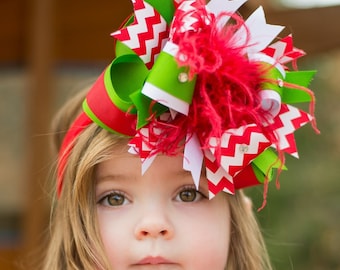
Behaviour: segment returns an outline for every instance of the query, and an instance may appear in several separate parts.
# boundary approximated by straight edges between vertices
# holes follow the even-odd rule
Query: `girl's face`
[[[99,165],[96,172],[96,194],[99,229],[106,253],[112,268],[116,270],[135,269],[169,269],[204,270],[208,269],[223,270],[226,264],[230,238],[230,213],[227,196],[221,193],[211,200],[207,199],[208,191],[206,181],[202,175],[201,188],[197,192],[190,173],[183,170],[182,165],[183,157],[158,156],[145,174],[141,177],[141,162],[139,157],[127,153],[119,156],[115,156]]]

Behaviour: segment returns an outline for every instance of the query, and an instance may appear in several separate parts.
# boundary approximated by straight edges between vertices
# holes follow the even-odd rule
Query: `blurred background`
[[[113,58],[113,41],[109,34],[118,28],[120,24],[132,11],[131,1],[97,0],[0,0],[0,196],[0,270],[19,269],[22,259],[31,256],[31,261],[36,257],[32,251],[40,243],[49,223],[49,186],[48,181],[55,158],[50,151],[50,124],[53,114],[72,94],[92,82]],[[250,0],[243,8],[244,14],[248,14],[260,5],[264,5],[268,23],[286,25],[286,34],[292,33],[297,47],[305,50],[308,54],[299,63],[299,69],[317,69],[318,73],[311,86],[317,97],[316,114],[321,135],[316,135],[309,125],[296,132],[300,157],[298,161],[287,156],[288,171],[283,172],[280,177],[281,189],[277,190],[274,183],[270,184],[267,207],[258,214],[268,246],[274,268],[278,270],[296,269],[300,270],[340,269],[340,167],[340,114],[340,72],[340,0]],[[252,197],[255,211],[262,203],[262,186],[246,191]]]

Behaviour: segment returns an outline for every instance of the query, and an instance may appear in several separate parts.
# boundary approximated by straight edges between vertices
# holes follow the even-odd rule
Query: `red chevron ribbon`
[[[148,128],[141,128],[136,135],[136,136],[129,141],[129,146],[133,148],[135,153],[136,151],[140,156],[142,161],[143,161],[151,155],[153,149],[156,145],[158,139],[155,135],[155,133],[150,133]]]
[[[215,196],[218,192],[223,191],[232,194],[236,193],[235,192],[235,188],[234,183],[232,178],[218,163],[216,159],[211,153],[207,152],[206,152],[204,156],[204,161],[206,168],[206,175],[208,183],[209,195],[210,198]]]
[[[274,119],[274,123],[272,125],[275,129],[275,131],[278,137],[279,145],[280,150],[285,152],[295,157],[298,157],[297,149],[294,136],[294,131],[298,129],[308,123],[312,121],[313,119],[309,114],[297,108],[290,105],[283,104],[281,107],[281,110],[278,116]]]
[[[205,159],[207,171],[207,177],[212,188],[211,192],[214,194],[219,191],[227,189],[229,192],[233,193],[235,188],[231,188],[234,182],[234,177],[246,167],[260,154],[272,144],[263,134],[258,126],[251,124],[235,129],[227,130],[222,136],[220,140],[216,138],[210,141],[211,149],[210,147],[210,152],[213,156],[209,155],[209,151],[205,151]],[[218,140],[220,143],[220,148],[218,152],[216,150]]]
[[[263,134],[260,128],[254,124],[243,126],[237,129],[231,129],[226,131],[222,136],[220,140],[221,143],[220,148],[221,153],[221,157],[219,162],[224,169],[233,177],[246,166],[255,158],[260,154],[267,148],[272,144]],[[216,158],[215,145],[210,149]]]
[[[220,142],[221,146],[220,153],[216,152],[217,139],[211,140],[211,150],[205,152],[205,163],[207,171],[207,176],[209,183],[209,189],[212,194],[216,194],[221,190],[233,193],[235,188],[237,189],[257,184],[258,181],[252,169],[251,162],[267,148],[275,145],[262,134],[260,128],[255,125],[248,125],[240,128],[226,131],[221,138]],[[298,157],[294,135],[294,131],[311,121],[312,117],[308,114],[290,105],[282,105],[280,113],[274,120],[273,126],[275,135],[278,137],[278,150],[286,152],[296,157]]]
[[[281,64],[285,64],[289,62],[293,61],[305,55],[304,51],[293,46],[293,40],[292,35],[288,35],[288,36],[272,44],[262,51],[262,52],[271,57],[275,59]]]
[[[153,66],[155,59],[168,39],[168,25],[162,16],[149,4],[142,0],[133,0],[133,4],[135,16],[134,20],[132,24],[111,34],[111,35],[119,40],[135,52],[144,62],[149,70]]]

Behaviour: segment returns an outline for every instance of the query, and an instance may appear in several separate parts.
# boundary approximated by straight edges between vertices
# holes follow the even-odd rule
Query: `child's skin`
[[[212,201],[207,198],[208,191],[206,179],[202,176],[200,190],[196,190],[190,173],[183,170],[183,157],[179,155],[175,157],[161,155],[157,156],[151,166],[142,177],[141,172],[141,162],[139,156],[122,151],[117,155],[112,155],[112,158],[98,165],[95,176],[96,184],[96,190],[97,210],[100,234],[111,266],[116,270],[131,269],[149,269],[224,270],[226,265],[230,240],[230,212],[228,202],[228,195],[220,192]]]

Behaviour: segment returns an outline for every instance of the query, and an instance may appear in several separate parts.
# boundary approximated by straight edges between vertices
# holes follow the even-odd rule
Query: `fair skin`
[[[125,153],[113,156],[108,160],[98,165],[95,176],[96,180],[96,190],[97,210],[99,229],[106,254],[113,269],[118,270],[138,269],[143,270],[151,269],[166,270],[184,269],[189,270],[204,270],[208,269],[221,270],[225,269],[230,241],[230,213],[227,196],[221,193],[211,200],[206,197],[208,193],[206,180],[202,177],[199,190],[196,191],[190,174],[182,169],[183,156],[170,157],[159,155],[142,177],[141,172],[141,162],[138,156]]]

